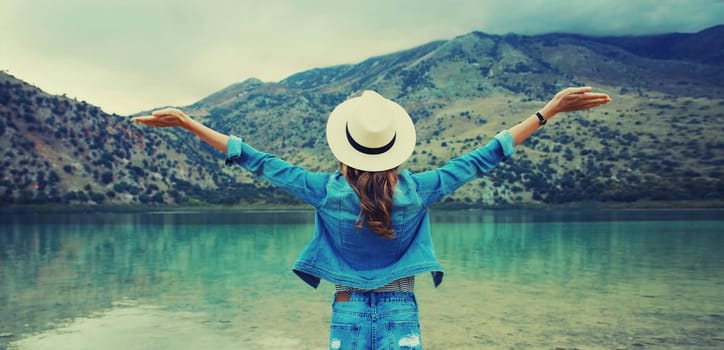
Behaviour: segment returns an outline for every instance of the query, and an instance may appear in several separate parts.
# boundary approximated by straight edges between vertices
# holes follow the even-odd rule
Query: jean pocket
[[[359,336],[360,328],[358,325],[350,324],[346,324],[332,323],[330,327],[330,350],[356,350]]]
[[[401,350],[415,350],[422,349],[422,342],[420,332],[420,327],[418,322],[404,321],[392,321],[387,323],[386,327],[387,333],[387,338],[389,341],[389,349],[394,350],[400,349]]]

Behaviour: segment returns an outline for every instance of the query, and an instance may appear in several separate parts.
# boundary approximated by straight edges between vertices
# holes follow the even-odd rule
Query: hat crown
[[[350,135],[355,141],[363,146],[372,148],[384,146],[390,142],[395,136],[395,131],[393,123],[384,109],[384,104],[388,101],[378,94],[372,91],[365,91],[361,97],[356,102],[360,105],[351,111],[347,124],[347,130]]]
[[[370,171],[381,171],[397,167],[410,157],[414,149],[416,137],[414,125],[410,117],[403,107],[373,91],[367,90],[359,96],[348,99],[336,107],[331,113],[327,123],[327,140],[332,152],[339,161],[359,170]]]

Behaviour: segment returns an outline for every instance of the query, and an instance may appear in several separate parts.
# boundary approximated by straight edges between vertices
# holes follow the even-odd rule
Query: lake
[[[143,213],[0,214],[0,349],[328,349],[328,334],[333,286],[325,282],[313,290],[294,275],[290,268],[311,235],[314,217],[312,211],[258,212],[208,211],[163,211]],[[435,250],[446,272],[443,284],[434,289],[429,274],[416,276],[423,345],[428,349],[724,349],[724,210],[483,210],[479,211],[432,211]]]

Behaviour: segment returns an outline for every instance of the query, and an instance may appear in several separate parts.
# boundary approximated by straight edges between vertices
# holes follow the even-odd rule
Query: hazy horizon
[[[400,1],[389,4],[382,1],[342,4],[324,0],[297,2],[286,0],[263,3],[229,0],[176,2],[169,0],[139,0],[98,2],[89,0],[40,1],[5,0],[0,6],[0,69],[53,94],[63,94],[99,106],[109,113],[130,114],[166,105],[183,106],[193,103],[229,85],[251,78],[274,82],[308,69],[360,62],[367,58],[410,48],[435,40],[448,39],[474,31],[496,34],[515,33],[527,35],[562,32],[590,35],[636,35],[675,32],[695,32],[719,24],[724,16],[724,2],[715,0],[697,1],[695,5],[684,1],[614,1],[577,3],[530,0],[514,2],[458,0],[443,3],[432,1]]]

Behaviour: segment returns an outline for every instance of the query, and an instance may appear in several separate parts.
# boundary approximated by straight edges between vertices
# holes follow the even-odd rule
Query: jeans
[[[332,306],[332,314],[330,334],[330,350],[405,349],[405,350],[422,349],[417,302],[413,293],[395,292],[352,292],[349,301],[335,301]]]

